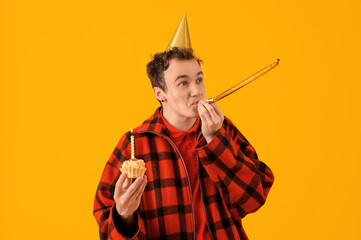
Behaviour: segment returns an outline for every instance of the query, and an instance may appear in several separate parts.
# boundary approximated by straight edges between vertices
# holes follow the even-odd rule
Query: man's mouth
[[[197,105],[200,100],[197,101],[191,104],[192,105]]]

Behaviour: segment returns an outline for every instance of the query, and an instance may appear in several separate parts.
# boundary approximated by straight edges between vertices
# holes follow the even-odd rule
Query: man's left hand
[[[202,122],[202,131],[203,135],[208,143],[214,138],[218,131],[222,126],[223,121],[224,117],[221,111],[218,106],[214,103],[209,103],[205,100],[204,99],[198,102],[198,112]]]

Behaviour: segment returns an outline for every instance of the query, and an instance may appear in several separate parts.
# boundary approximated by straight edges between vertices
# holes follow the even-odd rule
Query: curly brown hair
[[[158,87],[164,91],[168,90],[165,83],[164,75],[164,71],[168,69],[169,65],[169,61],[172,59],[186,60],[193,59],[197,60],[198,64],[203,63],[203,61],[195,56],[193,52],[193,49],[189,48],[185,48],[173,47],[173,49],[162,52],[157,53],[153,56],[151,61],[147,64],[146,68],[148,76],[151,80],[152,88]]]

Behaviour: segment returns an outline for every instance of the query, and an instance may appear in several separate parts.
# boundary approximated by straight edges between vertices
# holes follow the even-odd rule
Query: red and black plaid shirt
[[[211,142],[207,144],[201,133],[201,124],[197,131],[199,136],[196,151],[199,162],[199,178],[208,225],[213,239],[248,239],[243,228],[241,219],[247,214],[256,211],[264,204],[274,180],[273,173],[263,162],[259,161],[255,150],[229,119],[225,117],[223,126]],[[136,211],[137,221],[137,231],[133,239],[194,239],[194,221],[189,180],[184,162],[177,148],[168,135],[165,127],[160,118],[160,109],[159,107],[151,117],[133,131],[137,158],[145,160],[148,182],[142,197],[140,208]],[[127,132],[120,140],[107,163],[104,170],[95,196],[93,213],[99,225],[100,239],[129,239],[121,234],[113,197],[115,184],[120,174],[119,169],[123,161],[130,159],[130,132]]]

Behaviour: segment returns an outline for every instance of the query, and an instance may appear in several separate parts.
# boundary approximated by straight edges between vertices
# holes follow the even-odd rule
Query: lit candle
[[[134,145],[134,137],[132,127],[131,130],[131,159],[135,159],[135,153],[134,148],[135,150]]]

